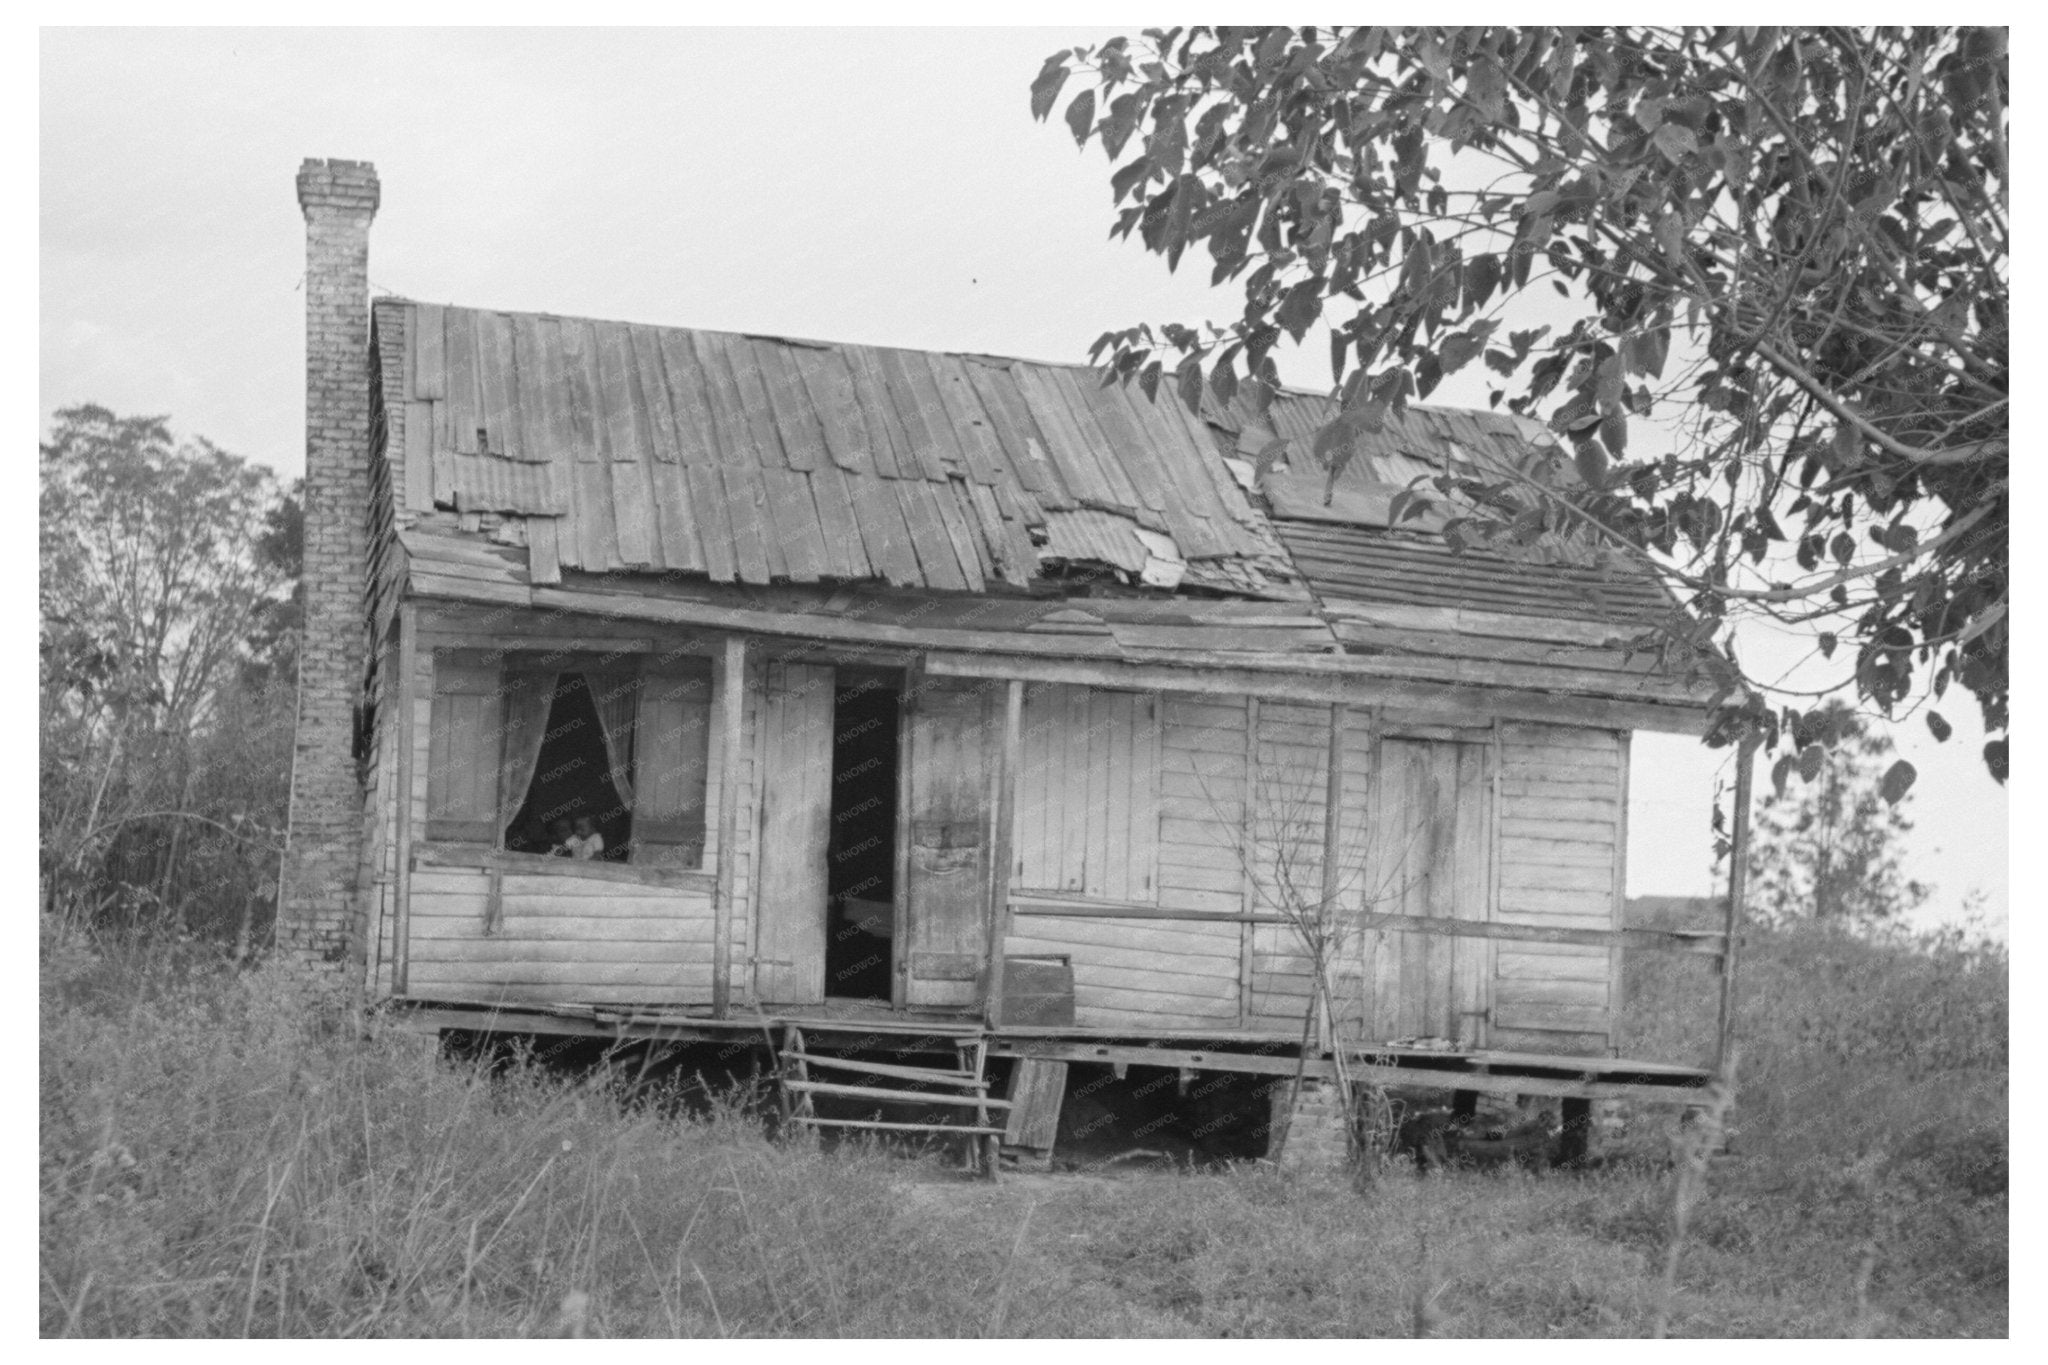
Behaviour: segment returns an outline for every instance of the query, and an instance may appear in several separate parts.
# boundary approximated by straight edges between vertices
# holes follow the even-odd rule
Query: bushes
[[[1778,928],[1754,927],[1744,932],[1735,1029],[1741,1052],[1733,1149],[1739,1160],[1716,1194],[1764,1238],[1839,1264],[1851,1248],[1870,1249],[1878,1290],[1909,1286],[1930,1305],[1945,1295],[1999,1294],[2005,1286],[2009,980],[2006,950],[1954,934],[1912,935],[1897,930],[1859,931],[1838,924],[1797,921]],[[1698,1045],[1712,1020],[1718,979],[1692,964],[1641,953],[1627,964],[1624,1048],[1630,1055],[1659,1056],[1658,1047]]]

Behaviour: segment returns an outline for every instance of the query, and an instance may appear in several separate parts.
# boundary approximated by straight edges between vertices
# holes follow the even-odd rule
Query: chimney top
[[[308,158],[303,162],[297,177],[298,196],[303,212],[309,215],[317,208],[359,212],[373,217],[380,204],[380,187],[374,165],[366,161]]]

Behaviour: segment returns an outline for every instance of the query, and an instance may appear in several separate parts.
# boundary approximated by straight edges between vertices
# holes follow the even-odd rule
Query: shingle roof
[[[1061,558],[1115,564],[1139,574],[1251,594],[1288,585],[1293,577],[1267,522],[1214,456],[1207,431],[1169,394],[1153,403],[1080,367],[406,303],[408,444],[432,460],[431,504],[524,517],[540,580],[549,569],[685,571],[723,582],[883,581],[897,586],[980,592],[1002,585],[1022,588]]]
[[[1316,432],[1338,415],[1337,404],[1326,396],[1288,391],[1276,396],[1263,416],[1241,398],[1227,407],[1208,401],[1203,414],[1219,447],[1249,459],[1284,437],[1278,463],[1258,480],[1281,540],[1345,650],[1450,682],[1478,681],[1680,706],[1695,705],[1728,675],[1722,659],[1695,659],[1701,677],[1688,679],[1649,653],[1630,653],[1628,645],[1680,610],[1665,586],[1640,566],[1589,567],[1518,560],[1478,548],[1456,553],[1439,535],[1443,513],[1391,527],[1392,498],[1417,479],[1449,470],[1486,478],[1510,467],[1550,482],[1576,482],[1574,467],[1549,432],[1535,421],[1509,414],[1413,406],[1357,439],[1354,457],[1333,484],[1309,449]]]
[[[1478,551],[1457,554],[1429,532],[1386,525],[1391,497],[1417,477],[1446,469],[1570,464],[1539,425],[1503,414],[1414,407],[1365,437],[1334,491],[1307,446],[1337,410],[1326,396],[1283,392],[1262,415],[1241,400],[1191,415],[1175,396],[1104,385],[1085,367],[382,301],[376,337],[403,377],[405,458],[404,514],[398,526],[415,592],[442,599],[621,612],[939,648],[1144,662],[1344,654],[1347,667],[1390,678],[1648,703],[1657,716],[1695,711],[1714,681],[1680,676],[1627,646],[1676,604],[1648,573],[1525,563]],[[1061,593],[1053,585],[1074,572],[1112,572],[1162,591],[1140,601]],[[1254,481],[1249,457],[1286,437],[1286,461]],[[1288,604],[1215,601],[1215,592]]]

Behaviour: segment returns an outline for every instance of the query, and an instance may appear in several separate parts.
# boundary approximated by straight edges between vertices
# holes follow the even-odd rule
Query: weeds
[[[2003,959],[1784,933],[1754,935],[1744,970],[1744,1080],[1733,1157],[1688,1212],[1684,1260],[1665,1292],[1671,1178],[1655,1115],[1632,1116],[1637,1155],[1586,1175],[1464,1171],[1423,1176],[1400,1162],[1364,1187],[1247,1164],[1208,1174],[1167,1171],[962,1181],[943,1163],[868,1144],[774,1146],[735,1102],[674,1118],[600,1077],[569,1081],[530,1061],[464,1063],[372,1021],[365,1037],[334,986],[275,966],[236,972],[222,954],[175,935],[110,939],[46,928],[42,950],[40,1322],[46,1336],[1122,1336],[1639,1335],[1664,1310],[1672,1335],[1996,1335],[2006,1329]],[[1915,1009],[1962,990],[1895,1066],[1867,1048],[1853,1067],[1811,1052],[1816,1026],[1843,1032],[1898,1007],[1864,997],[1893,983]],[[1675,997],[1647,994],[1633,981],[1631,1028],[1652,1030]]]

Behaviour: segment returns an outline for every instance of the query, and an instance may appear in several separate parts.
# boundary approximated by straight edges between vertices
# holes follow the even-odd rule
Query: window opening
[[[630,856],[632,813],[611,779],[612,759],[587,675],[568,671],[557,678],[533,775],[524,800],[505,831],[505,846],[509,851],[570,856],[593,847],[588,836],[595,835],[603,847],[592,855],[594,860],[625,863]]]

